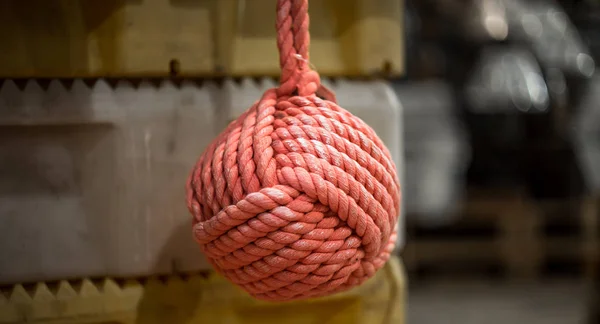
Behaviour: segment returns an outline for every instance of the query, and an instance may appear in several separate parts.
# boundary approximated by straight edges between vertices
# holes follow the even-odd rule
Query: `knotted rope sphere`
[[[318,74],[308,68],[308,27],[307,0],[279,0],[277,13],[278,43],[281,54],[282,77],[280,87],[266,91],[260,100],[227,127],[209,146],[200,158],[192,172],[187,185],[187,204],[194,217],[194,235],[205,255],[217,271],[258,299],[282,301],[327,295],[359,285],[375,274],[389,258],[397,238],[395,226],[400,205],[400,189],[395,167],[388,150],[368,125],[336,104],[335,100],[320,84]],[[320,98],[319,95],[328,96],[329,100]]]

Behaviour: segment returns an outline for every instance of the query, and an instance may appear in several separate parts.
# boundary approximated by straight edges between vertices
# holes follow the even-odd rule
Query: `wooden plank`
[[[396,0],[323,0],[310,2],[311,34],[311,62],[321,74],[331,76],[369,75],[380,73],[385,65],[391,75],[400,75],[403,71],[403,39],[402,22],[403,2]],[[225,67],[225,73],[236,76],[247,75],[279,75],[279,62],[274,29],[275,19],[275,0],[237,0],[237,5],[235,9],[230,8],[231,15],[227,26],[236,26],[232,39],[219,38],[220,57],[233,53]]]
[[[0,77],[7,78],[105,77],[109,76],[126,77],[167,76],[173,73],[183,76],[238,76],[279,75],[274,22],[276,0],[108,0],[104,1],[56,0],[52,1],[38,0],[26,1],[8,0],[0,2],[0,37],[4,49],[0,54]],[[327,0],[323,1],[311,1],[312,63],[321,74],[332,76],[350,76],[379,74],[385,69],[389,75],[400,75],[403,71],[402,0]]]
[[[169,75],[173,63],[179,66],[180,73],[184,75],[206,75],[214,70],[213,31],[211,17],[216,7],[216,0],[117,0],[95,1],[63,0],[48,1],[44,0],[26,1],[9,0],[0,2],[0,39],[3,43],[3,49],[0,53],[0,77],[13,78],[70,77],[130,76]]]
[[[240,324],[261,323],[353,323],[370,324],[405,323],[406,297],[406,280],[404,270],[397,257],[392,257],[382,270],[377,272],[374,277],[363,284],[348,291],[324,297],[283,303],[257,301],[213,272],[205,276],[198,274],[190,274],[184,279],[177,276],[167,276],[162,282],[153,277],[122,281],[109,277],[95,283],[86,280],[60,281],[58,289],[50,289],[51,283],[42,282],[30,288],[19,284],[7,287],[8,299],[0,292],[0,323],[74,324],[89,323],[153,324],[174,323],[236,323]]]

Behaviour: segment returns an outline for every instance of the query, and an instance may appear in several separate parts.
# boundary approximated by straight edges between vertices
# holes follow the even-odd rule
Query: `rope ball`
[[[276,24],[281,71],[280,86],[265,92],[261,99],[230,124],[209,146],[199,159],[187,181],[187,203],[193,218],[193,233],[207,259],[219,273],[258,299],[276,301],[286,301],[327,295],[359,285],[375,274],[388,260],[397,240],[396,225],[400,206],[400,185],[390,153],[372,129],[361,120],[337,105],[334,95],[320,84],[319,76],[308,64],[309,33],[308,0],[278,0]]]

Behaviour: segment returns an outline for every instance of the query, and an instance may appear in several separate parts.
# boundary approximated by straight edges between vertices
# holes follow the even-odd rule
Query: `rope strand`
[[[295,58],[296,52],[292,30],[291,1],[287,0],[278,0],[277,5],[276,27],[277,31],[277,42],[279,53],[281,71],[279,93],[281,95],[291,95],[296,89],[298,64]]]
[[[276,19],[277,37],[277,42],[280,55],[281,78],[278,93],[281,96],[289,96],[296,92],[301,96],[309,96],[315,94],[321,86],[319,75],[310,68],[309,61],[310,36],[309,29],[308,0],[278,0],[277,5],[277,15]]]
[[[308,0],[277,0],[277,42],[280,54],[281,78],[279,88],[267,90],[261,99],[227,127],[209,146],[196,163],[187,182],[187,205],[193,217],[193,233],[204,254],[218,272],[257,298],[266,300],[281,301],[322,296],[349,289],[364,282],[386,263],[398,238],[395,230],[400,204],[400,188],[395,166],[387,149],[369,126],[336,104],[333,93],[320,85],[319,75],[310,68],[308,59],[309,39]]]

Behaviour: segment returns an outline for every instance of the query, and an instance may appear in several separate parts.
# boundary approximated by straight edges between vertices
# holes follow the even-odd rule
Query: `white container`
[[[208,266],[192,239],[191,220],[185,204],[184,185],[190,169],[202,151],[219,131],[209,87],[199,87],[191,83],[176,86],[169,82],[162,82],[158,87],[144,82],[136,88],[124,82],[113,87],[101,80],[90,86],[77,79],[69,90],[56,80],[45,90],[32,80],[21,92],[12,81],[5,81],[0,90],[0,205],[0,260],[0,283],[9,283],[61,279],[75,277],[112,276],[132,276],[204,269]]]
[[[191,218],[185,203],[185,183],[191,169],[204,149],[223,128],[260,98],[265,90],[277,85],[273,80],[267,79],[256,82],[248,79],[238,83],[228,80],[221,88],[209,83],[201,87],[192,83],[176,85],[165,80],[159,86],[144,82],[135,87],[127,82],[110,85],[101,79],[91,86],[78,79],[68,89],[60,82],[52,81],[47,89],[32,80],[21,90],[11,81],[6,81],[0,88],[0,241],[0,284],[102,276],[138,276],[210,269],[192,237]],[[383,82],[360,82],[340,81],[331,87],[337,94],[340,105],[371,125],[389,148],[398,168],[402,171],[400,108],[391,88]],[[399,246],[404,239],[401,229]]]

